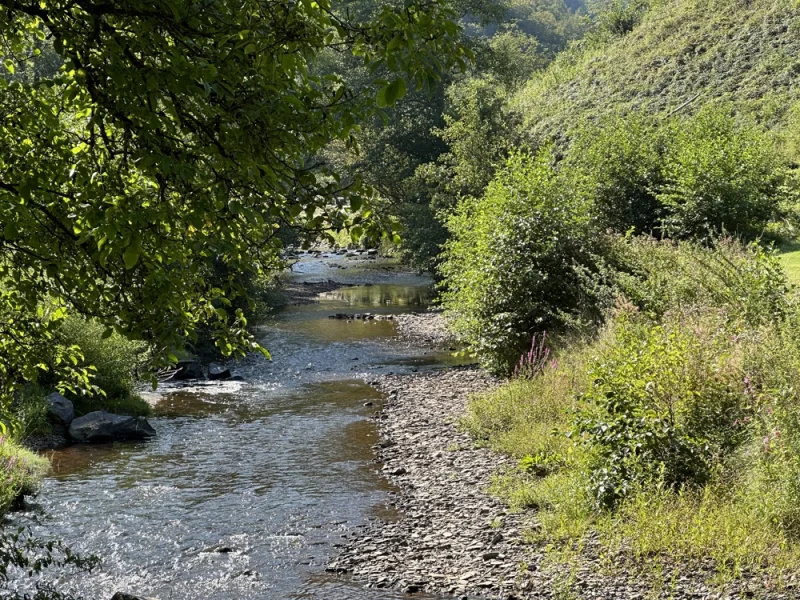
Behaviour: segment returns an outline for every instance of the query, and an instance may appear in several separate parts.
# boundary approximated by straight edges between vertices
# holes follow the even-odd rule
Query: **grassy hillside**
[[[795,0],[654,0],[642,21],[628,34],[583,40],[561,55],[551,67],[534,77],[515,98],[515,105],[523,113],[526,133],[536,142],[551,136],[561,136],[583,118],[593,118],[613,112],[622,114],[640,111],[666,115],[674,111],[691,112],[711,101],[731,102],[742,112],[769,126],[787,120],[800,101],[800,4]]]

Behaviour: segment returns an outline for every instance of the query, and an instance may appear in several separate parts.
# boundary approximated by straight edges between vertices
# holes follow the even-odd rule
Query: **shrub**
[[[442,296],[446,316],[455,331],[462,336],[485,365],[497,371],[509,371],[536,331],[560,329],[587,306],[574,265],[590,262],[589,216],[579,197],[571,193],[568,179],[560,177],[553,165],[552,151],[548,148],[540,151],[535,157],[516,155],[490,185],[482,200],[464,199],[447,223],[453,237],[447,244],[440,271],[445,280]]]
[[[644,14],[649,7],[649,0],[613,0],[603,3],[597,3],[599,9],[595,19],[595,30],[594,35],[601,38],[605,36],[622,36],[632,31],[641,21]]]
[[[659,128],[653,120],[641,117],[613,117],[595,125],[585,122],[576,128],[575,137],[561,168],[575,172],[575,177],[580,179],[582,191],[592,201],[594,217],[601,227],[624,233],[632,229],[638,233],[652,234],[659,231],[665,210],[656,194],[663,182],[662,166],[667,138],[663,128]]]
[[[712,312],[707,314],[682,314],[669,323],[653,326],[648,320],[625,314],[617,319],[614,343],[591,364],[589,374],[592,384],[581,399],[582,408],[574,431],[588,446],[592,458],[590,478],[596,505],[602,508],[612,508],[638,486],[657,480],[674,489],[706,483],[712,475],[714,464],[738,446],[746,437],[745,428],[741,425],[752,409],[744,392],[740,353],[726,325],[726,315]]]
[[[23,440],[32,435],[49,433],[52,429],[47,417],[48,408],[45,399],[45,395],[40,386],[33,384],[28,384],[16,393],[14,401],[11,405],[10,410],[13,415],[12,421],[14,425],[13,437]]]
[[[66,343],[77,345],[83,354],[83,364],[94,369],[92,383],[98,390],[93,394],[68,393],[68,397],[75,403],[76,414],[84,414],[96,410],[107,410],[136,416],[149,414],[149,406],[135,393],[138,371],[145,366],[147,357],[145,345],[139,342],[131,341],[115,332],[106,337],[104,327],[95,322],[77,317],[69,317],[64,322],[61,329],[61,334]]]
[[[659,199],[669,211],[664,223],[665,230],[673,237],[701,237],[710,233],[727,231],[751,239],[761,233],[780,204],[779,192],[781,171],[779,158],[770,139],[752,124],[734,118],[727,109],[708,106],[692,118],[682,121],[674,121],[671,126],[671,140],[664,164],[665,182],[658,195]]]
[[[608,275],[617,291],[654,319],[659,319],[669,310],[679,310],[698,305],[724,307],[751,325],[756,325],[782,318],[790,308],[790,286],[776,251],[753,243],[745,245],[731,238],[715,239],[711,245],[704,245],[693,242],[676,242],[645,237],[610,237],[608,257],[615,271]]]
[[[41,479],[49,469],[49,462],[44,458],[19,446],[8,435],[0,434],[0,518],[19,495],[32,493],[37,489]]]
[[[753,319],[767,312],[749,286],[770,291],[781,268],[765,257],[755,265],[742,255],[756,250],[741,251],[736,243],[718,240],[721,231],[735,232],[745,240],[757,236],[777,212],[784,194],[784,170],[770,140],[752,125],[734,118],[723,108],[708,107],[686,119],[676,116],[661,122],[636,117],[608,118],[596,126],[582,122],[573,133],[574,139],[563,160],[557,161],[552,148],[544,147],[534,157],[515,155],[490,183],[481,199],[463,198],[447,225],[452,238],[446,245],[440,270],[443,280],[443,305],[454,329],[461,335],[485,366],[500,372],[508,371],[531,336],[546,329],[561,333],[570,326],[598,323],[609,297],[609,284],[616,282],[637,301],[650,300],[657,311],[681,298],[690,302],[711,298],[712,303],[757,302],[743,307]],[[704,238],[708,245],[731,249],[726,253],[694,245],[673,249],[650,242],[623,248],[607,243],[607,229],[618,234],[633,231],[695,239]],[[679,268],[684,278],[676,278],[663,267]],[[635,278],[645,279],[644,286],[635,285]],[[657,299],[656,289],[667,297]]]
[[[591,532],[591,546],[598,542],[627,571],[640,567],[676,575],[699,566],[719,581],[740,577],[746,571],[763,570],[769,585],[774,585],[800,568],[800,308],[772,252],[723,239],[710,248],[694,243],[613,237],[614,256],[623,256],[638,269],[625,284],[639,306],[623,298],[597,337],[560,347],[545,368],[536,368],[533,378],[515,380],[472,401],[464,424],[475,439],[519,459],[519,469],[496,476],[492,489],[516,508],[535,507],[540,527],[530,535],[538,540],[580,542]]]

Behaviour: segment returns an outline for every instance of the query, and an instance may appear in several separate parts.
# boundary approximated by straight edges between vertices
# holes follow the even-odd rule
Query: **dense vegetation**
[[[74,399],[78,415],[100,407],[138,415],[148,408],[135,394],[136,379],[176,362],[178,350],[204,337],[227,357],[267,351],[255,342],[245,317],[254,283],[282,270],[281,252],[286,240],[306,242],[348,227],[372,237],[393,236],[395,224],[370,210],[374,192],[357,179],[348,180],[315,157],[334,141],[351,148],[359,124],[381,116],[409,91],[433,90],[451,70],[464,69],[470,57],[449,4],[443,0],[384,1],[377,9],[359,12],[329,1],[196,3],[190,0],[53,2],[9,2],[0,5],[0,360],[0,519],[14,500],[34,489],[48,462],[20,448],[19,442],[44,425],[42,395],[55,388]],[[6,534],[0,537],[0,595],[20,596],[3,586],[10,565],[35,571],[47,565],[73,564],[68,550]],[[347,55],[370,75],[356,88],[332,69],[319,70],[324,54]],[[63,597],[45,590],[37,598]]]
[[[4,75],[0,81],[0,215],[0,314],[6,326],[0,336],[0,408],[6,413],[15,391],[48,370],[63,389],[79,390],[91,387],[91,371],[81,366],[81,349],[73,344],[59,345],[60,354],[52,363],[40,358],[52,348],[66,317],[74,313],[101,325],[104,331],[147,343],[155,367],[176,361],[173,352],[202,327],[209,327],[219,351],[228,356],[260,349],[248,331],[243,313],[230,304],[238,297],[246,297],[245,281],[280,269],[281,229],[311,237],[352,225],[374,235],[392,224],[367,217],[370,191],[357,182],[341,182],[339,175],[312,158],[334,139],[351,146],[354,127],[394,104],[408,89],[433,88],[440,77],[468,57],[447,3],[429,0],[385,4],[377,11],[359,18],[335,11],[328,2],[270,3],[218,3],[212,8],[189,1],[155,3],[55,2],[45,5],[7,2],[0,16]],[[357,90],[334,73],[314,73],[318,58],[331,48],[351,55],[379,76]],[[214,277],[221,262],[228,277]]]
[[[498,391],[474,399],[464,424],[477,441],[518,458],[520,468],[497,476],[495,490],[517,508],[536,508],[539,526],[530,538],[578,554],[599,549],[620,567],[645,569],[658,587],[691,570],[718,582],[760,572],[771,585],[786,583],[800,564],[797,473],[800,450],[797,439],[798,292],[771,246],[774,241],[792,250],[797,231],[799,140],[797,46],[800,13],[793,2],[700,2],[617,3],[601,14],[588,34],[531,77],[501,109],[517,117],[507,139],[517,139],[521,148],[499,163],[480,191],[462,195],[445,221],[449,233],[441,259],[442,301],[449,322],[486,367],[515,376]]]
[[[713,249],[694,243],[618,237],[614,242],[635,274],[621,283],[625,292],[598,333],[563,347],[549,356],[542,349],[523,360],[522,376],[497,392],[475,400],[465,424],[477,439],[520,459],[520,470],[498,477],[495,490],[518,508],[535,507],[541,528],[531,535],[580,551],[588,532],[595,532],[607,553],[626,567],[644,567],[660,586],[687,569],[705,569],[709,578],[723,581],[764,569],[773,584],[787,583],[799,564],[797,473],[798,456],[797,397],[800,357],[797,338],[798,300],[796,289],[789,285],[774,253],[722,239]]]
[[[779,218],[791,192],[785,164],[772,139],[751,123],[733,115],[728,107],[707,107],[694,116],[668,119],[614,118],[595,124],[585,124],[559,161],[552,146],[544,146],[534,155],[518,154],[508,162],[480,198],[465,197],[447,222],[453,237],[445,246],[443,305],[452,324],[486,365],[501,371],[512,366],[535,332],[545,330],[558,333],[595,327],[612,295],[617,270],[623,269],[606,240],[608,231],[641,233],[677,239],[696,239],[727,231],[750,240],[764,232],[771,220]]]

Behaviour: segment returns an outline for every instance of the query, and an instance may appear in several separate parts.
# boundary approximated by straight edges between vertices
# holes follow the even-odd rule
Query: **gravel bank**
[[[543,598],[618,599],[623,600],[670,599],[798,598],[797,590],[771,591],[754,580],[734,585],[725,592],[710,589],[702,582],[714,573],[701,570],[689,571],[692,576],[669,576],[661,586],[636,576],[609,572],[608,565],[616,563],[615,557],[593,558],[591,539],[582,557],[569,567],[547,568],[544,549],[524,542],[522,531],[536,526],[535,513],[509,514],[503,503],[486,493],[494,473],[513,462],[489,450],[474,447],[468,436],[458,431],[457,421],[464,413],[469,395],[496,386],[498,382],[474,367],[461,367],[439,372],[384,376],[372,383],[388,397],[378,418],[382,441],[374,448],[384,475],[398,487],[391,500],[401,515],[397,522],[378,522],[352,535],[327,570],[356,578],[371,587],[391,587],[411,593],[425,592],[448,597],[514,599]]]
[[[406,376],[384,376],[375,384],[388,398],[378,418],[382,439],[376,450],[384,474],[400,488],[392,500],[402,515],[399,521],[378,524],[362,533],[346,547],[329,569],[333,571],[348,572],[376,587],[393,587],[409,592],[500,594],[506,597],[518,587],[519,565],[530,556],[530,548],[522,544],[520,515],[508,515],[501,502],[491,497],[484,491],[498,466],[508,461],[482,449],[475,449],[467,435],[459,433],[456,422],[463,413],[470,394],[488,389],[498,382],[475,368],[456,368],[447,371]]]
[[[454,335],[448,331],[443,316],[441,312],[421,312],[396,315],[395,318],[399,340],[416,344],[439,348],[455,348],[457,341]]]

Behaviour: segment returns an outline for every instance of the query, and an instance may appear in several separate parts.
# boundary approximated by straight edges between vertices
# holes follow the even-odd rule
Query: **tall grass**
[[[40,480],[47,472],[49,468],[49,460],[23,448],[6,435],[0,435],[0,518],[20,495],[33,493],[38,487]]]
[[[150,407],[136,392],[137,381],[146,364],[147,356],[146,347],[143,343],[131,341],[116,333],[106,336],[104,327],[93,321],[75,317],[69,317],[64,322],[61,333],[65,342],[79,346],[83,355],[85,366],[92,368],[93,375],[92,382],[96,389],[93,394],[69,394],[75,406],[76,414],[80,415],[97,410],[102,410],[135,416],[143,416],[150,413]]]

